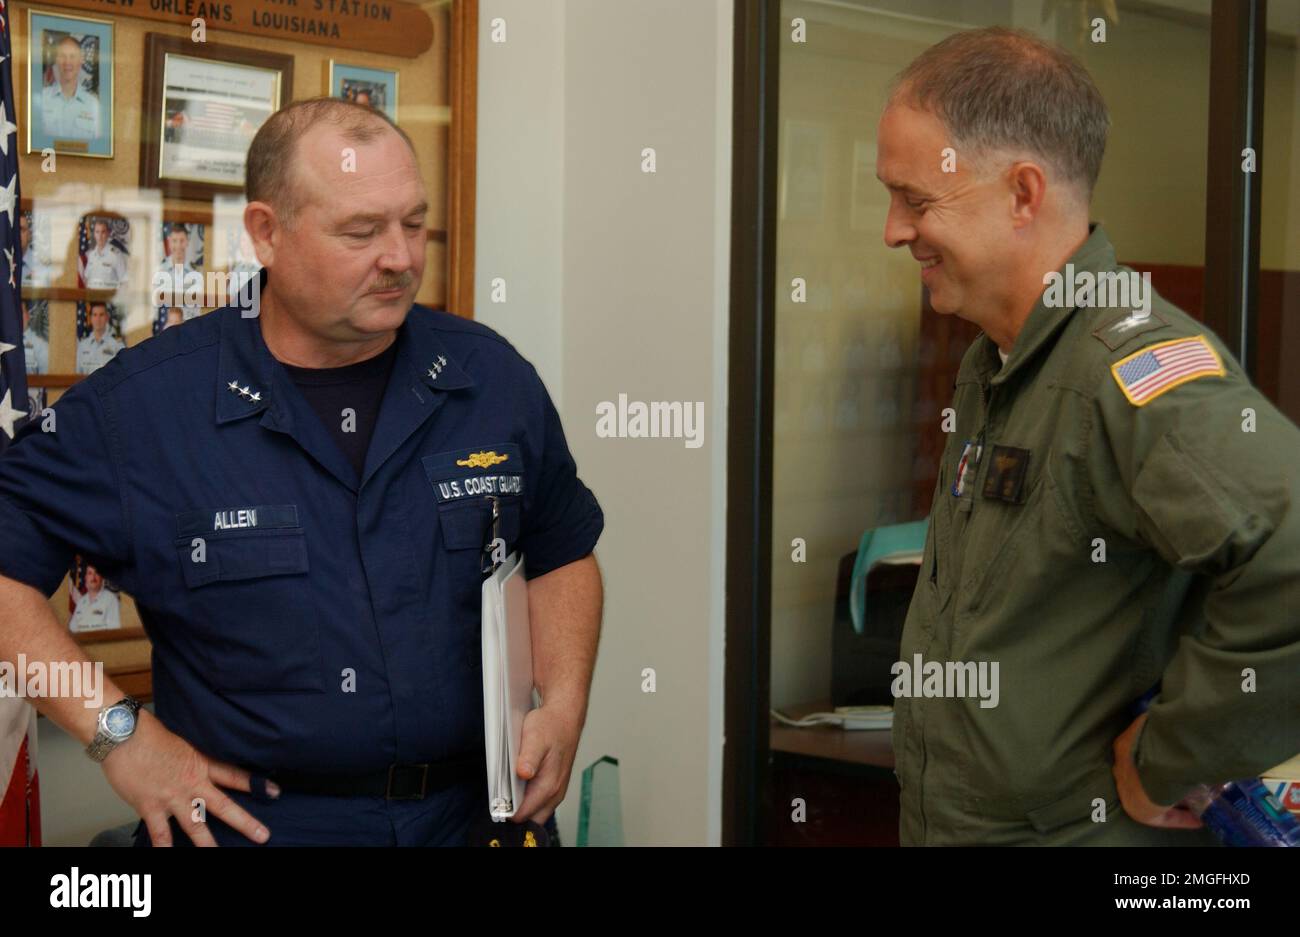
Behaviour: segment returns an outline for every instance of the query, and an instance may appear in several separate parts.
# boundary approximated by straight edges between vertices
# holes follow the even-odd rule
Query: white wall
[[[479,55],[475,300],[476,318],[507,336],[537,368],[557,402],[562,398],[563,377],[561,356],[564,322],[561,313],[562,231],[564,184],[564,55],[565,3],[561,0],[485,0],[480,4]],[[506,303],[492,303],[492,281],[504,279]],[[492,21],[505,19],[505,43],[492,42]]]
[[[726,353],[731,94],[731,1],[723,0],[485,0],[481,3],[476,311],[479,319],[501,331],[537,364],[557,403],[580,473],[602,502],[607,526],[597,551],[606,576],[606,616],[588,720],[566,802],[559,811],[562,838],[573,844],[582,769],[605,754],[619,759],[625,837],[628,844],[717,843],[720,838]],[[596,405],[622,393],[632,400],[704,401],[706,422],[703,447],[687,449],[681,439],[603,439],[595,437]],[[491,304],[489,281],[506,276],[508,303]],[[642,173],[642,148],[656,148],[657,173]],[[657,692],[642,693],[642,670],[655,668]],[[492,20],[505,19],[507,42],[492,43]]]

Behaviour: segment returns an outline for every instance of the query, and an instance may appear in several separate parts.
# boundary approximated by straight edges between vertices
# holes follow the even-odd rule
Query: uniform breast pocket
[[[437,508],[438,521],[443,549],[454,552],[490,549],[492,542],[498,540],[507,553],[515,548],[520,535],[526,477],[519,448],[516,444],[498,444],[422,457],[422,462]]]
[[[323,687],[319,627],[313,615],[306,538],[291,504],[226,511],[202,511],[179,515],[176,548],[184,582],[186,634],[180,640],[193,640],[195,653],[206,665],[213,685],[223,690],[257,692],[321,692]],[[206,526],[199,530],[198,520],[206,519]]]

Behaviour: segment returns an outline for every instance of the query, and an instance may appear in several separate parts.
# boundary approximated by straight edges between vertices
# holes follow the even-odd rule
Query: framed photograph
[[[124,326],[126,310],[119,304],[98,300],[77,303],[76,332],[77,336],[76,373],[82,375],[91,374],[110,360],[126,346]]]
[[[60,154],[106,158],[113,157],[113,92],[114,28],[111,21],[86,17],[38,12],[28,9],[28,40],[27,153],[39,152],[49,148]]]
[[[69,631],[78,635],[94,632],[101,638],[103,632],[116,632],[122,630],[121,607],[118,587],[104,578],[86,557],[79,554],[74,557],[72,566],[68,573],[69,587]]]
[[[161,223],[160,230],[163,258],[152,273],[151,293],[155,306],[153,334],[157,334],[166,327],[197,316],[201,310],[201,304],[193,304],[193,298],[205,294],[203,278],[205,233],[208,226],[202,223],[171,221]]]
[[[397,116],[398,73],[394,71],[341,64],[332,59],[328,63],[328,86],[330,96],[366,105],[383,112],[396,124]]]
[[[160,189],[168,197],[202,200],[243,188],[247,150],[258,128],[292,96],[293,57],[234,46],[217,45],[151,33],[146,35],[140,181],[141,188]]]
[[[82,288],[116,290],[127,285],[131,237],[130,223],[128,219],[113,215],[85,215],[78,225],[78,286]]]

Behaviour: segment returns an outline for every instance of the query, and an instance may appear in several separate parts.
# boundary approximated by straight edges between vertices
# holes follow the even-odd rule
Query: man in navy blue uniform
[[[101,711],[76,698],[40,698],[38,708],[86,745],[116,792],[141,815],[137,842],[214,844],[459,844],[487,813],[480,645],[480,589],[492,545],[525,555],[539,708],[528,715],[516,769],[530,782],[515,819],[544,822],[566,791],[585,714],[600,625],[602,590],[593,550],[603,526],[602,510],[578,477],[555,409],[533,367],[488,327],[412,304],[424,272],[428,199],[410,140],[378,110],[317,98],[283,108],[262,127],[250,147],[244,221],[264,269],[245,307],[230,305],[126,350],[63,396],[49,421],[30,423],[0,461],[0,660],[84,661],[46,603],[78,551],[135,599],[153,647],[154,716],[106,682]]]

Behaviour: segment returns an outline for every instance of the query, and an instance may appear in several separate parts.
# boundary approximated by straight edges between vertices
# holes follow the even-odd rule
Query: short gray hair
[[[994,27],[956,33],[923,52],[896,77],[890,88],[888,104],[905,103],[933,113],[946,128],[954,144],[968,146],[978,154],[992,150],[1026,150],[1043,159],[1089,199],[1100,172],[1110,120],[1104,100],[1085,67],[1065,49],[1022,30]]]
[[[338,98],[318,97],[295,102],[274,113],[259,129],[251,142],[247,158],[245,191],[247,202],[262,201],[274,207],[280,223],[292,228],[301,207],[301,194],[293,183],[292,169],[297,144],[311,127],[323,121],[335,124],[346,142],[361,144],[372,142],[390,129],[398,134],[418,159],[414,145],[408,134],[399,127],[382,111]]]

